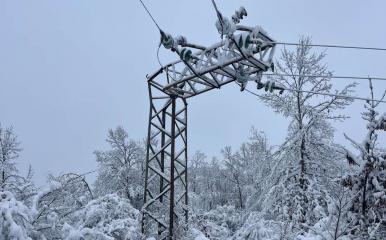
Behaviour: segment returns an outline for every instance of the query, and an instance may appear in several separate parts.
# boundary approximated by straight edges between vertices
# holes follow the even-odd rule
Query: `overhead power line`
[[[287,91],[300,92],[307,93],[311,93],[319,95],[329,96],[333,97],[349,99],[357,100],[370,101],[386,103],[386,101],[383,100],[366,98],[353,96],[336,94],[328,93],[324,93],[313,91],[302,90],[292,89],[283,87],[281,88]],[[245,87],[245,91],[246,91],[249,93],[261,98],[266,98],[265,96],[261,95],[258,94],[246,88]]]
[[[365,50],[369,50],[382,51],[386,51],[386,48],[374,47],[353,46],[342,45],[324,44],[305,44],[286,42],[269,42],[271,43],[281,45],[285,45],[296,46],[305,45],[313,47],[317,47],[334,48],[350,49]]]
[[[377,47],[357,46],[340,45],[330,44],[305,44],[305,45],[313,47],[337,48],[348,49],[367,50],[382,51],[386,51],[386,48]],[[151,19],[159,30],[161,31],[161,29],[158,24],[154,17],[152,15],[147,7],[142,0],[139,0]],[[269,43],[281,45],[297,46],[304,45],[304,44],[297,43],[291,42],[269,42]],[[212,3],[214,7],[218,17],[220,21],[221,24],[222,22],[222,16],[214,0],[212,0]]]
[[[364,80],[368,80],[369,79],[373,80],[386,81],[386,78],[380,77],[370,77],[352,76],[336,76],[330,75],[332,76],[326,75],[312,75],[294,74],[289,74],[271,73],[263,73],[264,76],[273,76],[292,77],[300,77],[319,78],[324,78],[343,79]]]
[[[142,0],[139,0],[146,11],[156,26],[160,31],[162,31],[158,24],[148,9]]]
[[[335,97],[339,98],[343,98],[356,100],[371,101],[386,103],[386,101],[382,100],[374,99],[359,97],[352,96],[346,95],[335,94],[329,93],[323,93],[315,91],[301,90],[295,89],[283,88],[284,90],[298,92],[306,93],[310,93],[320,95]]]

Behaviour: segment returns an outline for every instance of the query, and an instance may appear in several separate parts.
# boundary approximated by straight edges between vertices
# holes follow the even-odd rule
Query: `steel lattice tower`
[[[232,82],[238,83],[243,91],[247,81],[255,81],[262,89],[261,77],[262,73],[273,67],[272,60],[275,43],[261,27],[248,27],[237,24],[239,20],[236,16],[232,23],[220,15],[216,24],[219,31],[226,39],[208,48],[189,43],[183,38],[173,38],[161,31],[163,45],[180,55],[180,60],[167,64],[156,72],[147,77],[150,105],[148,129],[144,195],[144,204],[142,210],[142,229],[143,233],[162,239],[175,239],[176,229],[183,227],[188,218],[188,151],[187,128],[188,119],[187,106],[187,100],[190,98]],[[266,83],[266,91],[278,88]]]

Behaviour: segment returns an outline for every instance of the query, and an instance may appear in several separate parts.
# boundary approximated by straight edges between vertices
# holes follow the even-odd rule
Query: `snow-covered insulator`
[[[255,39],[254,40],[253,35],[251,32],[250,42],[255,44],[256,46],[256,51],[259,52],[260,52],[264,43],[263,41],[259,39]]]
[[[255,82],[257,83],[261,83],[262,77],[263,72],[261,71],[259,71],[256,75]]]
[[[238,47],[246,49],[254,42],[251,41],[251,37],[250,34],[242,34],[235,36],[235,40],[238,46]]]
[[[275,82],[273,81],[268,81],[264,83],[261,82],[257,82],[257,89],[261,89],[264,88],[264,90],[268,92],[268,91],[272,93],[274,89],[275,90],[279,90],[279,94],[282,94],[284,92],[284,88],[280,86],[277,86]]]
[[[249,79],[249,75],[248,72],[245,71],[244,68],[240,67],[238,67],[236,71],[235,77],[236,75],[236,81],[241,84],[247,83]]]
[[[261,52],[261,45],[257,44],[256,45],[256,50],[257,52]]]
[[[186,37],[179,35],[181,36],[177,36],[174,40],[176,43],[176,44],[180,45],[184,45],[188,42],[187,41]]]
[[[220,23],[220,20],[217,20],[215,24],[218,31],[221,35],[230,36],[232,36],[235,31],[236,31],[236,27],[234,23],[232,22],[227,18],[226,17],[222,17],[222,21]]]
[[[240,22],[240,20],[236,15],[232,15],[232,21],[236,24]]]
[[[162,30],[161,32],[161,43],[166,49],[170,49],[174,47],[175,43],[173,38],[171,34],[163,32]]]
[[[273,90],[274,85],[275,87],[275,83],[270,81],[267,81],[266,85],[265,83],[265,91],[269,91],[272,92]]]
[[[237,68],[235,76],[236,77],[236,81],[240,84],[240,91],[243,91],[245,88],[249,80],[250,80],[249,73],[245,71],[243,67],[241,67],[241,66]]]
[[[244,7],[240,7],[240,9],[236,11],[234,15],[232,15],[232,19],[235,24],[239,23],[241,19],[243,19],[244,16],[247,16],[247,12],[245,8]]]
[[[192,51],[190,49],[184,48],[183,48],[179,54],[181,59],[184,61],[188,61],[192,59]]]
[[[257,82],[257,88],[258,90],[264,88],[265,84],[261,82]]]

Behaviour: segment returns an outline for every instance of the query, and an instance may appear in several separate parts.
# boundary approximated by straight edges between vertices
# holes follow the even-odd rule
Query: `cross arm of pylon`
[[[179,53],[181,59],[166,65],[153,74],[148,77],[148,82],[168,94],[173,94],[183,98],[188,98],[222,86],[237,79],[237,73],[240,68],[248,69],[248,75],[251,76],[261,71],[267,71],[272,65],[272,58],[274,47],[271,40],[264,31],[258,31],[253,37],[246,38],[257,28],[248,28],[243,25],[241,32],[234,35],[232,42],[220,42],[208,48],[197,47],[196,45],[184,42],[182,46],[195,46],[196,52],[186,54],[189,50],[179,47],[175,47],[175,52]],[[242,46],[238,45],[237,40]]]

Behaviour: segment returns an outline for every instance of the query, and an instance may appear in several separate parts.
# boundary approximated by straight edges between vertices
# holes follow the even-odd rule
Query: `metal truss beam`
[[[223,41],[216,44],[209,48],[205,48],[186,43],[184,46],[194,46],[198,51],[193,54],[194,58],[190,63],[183,60],[179,60],[166,65],[153,74],[148,77],[148,80],[153,87],[167,94],[172,94],[182,98],[189,98],[214,89],[218,88],[235,80],[237,75],[238,68],[242,67],[248,73],[251,78],[258,78],[258,74],[267,70],[272,66],[272,62],[275,46],[274,41],[261,29],[251,28],[243,26],[237,26],[238,33],[233,36],[231,41],[227,42]],[[243,47],[238,45],[240,38],[244,38],[248,35],[252,36],[248,48]]]

